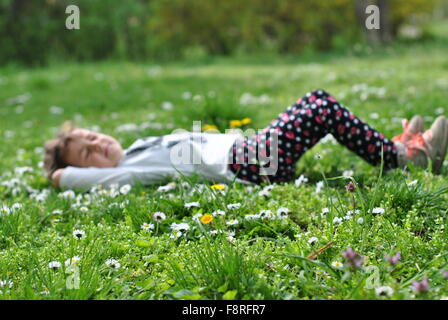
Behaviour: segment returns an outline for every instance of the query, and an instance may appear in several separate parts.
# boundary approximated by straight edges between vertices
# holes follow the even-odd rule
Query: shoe
[[[403,132],[402,134],[398,136],[393,138],[393,142],[398,141],[405,142],[410,140],[416,134],[420,132],[423,133],[424,129],[424,123],[423,118],[419,115],[417,115],[412,118],[410,122],[406,119],[402,119]]]
[[[430,159],[432,163],[432,172],[436,174],[440,173],[447,150],[448,144],[448,120],[443,116],[439,116],[430,128],[423,133],[419,132],[416,133],[406,129],[404,133],[392,139],[397,148],[398,154],[397,153],[399,167],[404,167],[410,161],[416,166],[426,168]],[[416,120],[414,129],[418,127],[419,120]]]

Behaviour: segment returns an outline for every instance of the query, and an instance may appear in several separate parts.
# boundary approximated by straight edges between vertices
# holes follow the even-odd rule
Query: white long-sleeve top
[[[106,168],[89,167],[84,168],[69,166],[65,168],[61,176],[60,185],[62,189],[86,190],[95,185],[109,186],[113,184],[123,185],[132,184],[139,182],[145,185],[158,183],[170,177],[177,177],[182,174],[187,176],[196,173],[203,178],[216,182],[229,182],[234,179],[234,175],[228,168],[230,150],[234,142],[240,135],[236,133],[227,134],[213,133],[197,133],[185,132],[156,137],[151,137],[139,139],[124,151],[124,155],[116,167]],[[149,145],[146,149],[126,155],[126,152]]]

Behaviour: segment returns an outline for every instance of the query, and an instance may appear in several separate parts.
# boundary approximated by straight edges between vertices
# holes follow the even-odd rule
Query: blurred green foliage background
[[[362,41],[381,42],[396,39],[402,26],[407,24],[418,28],[414,35],[419,38],[425,38],[425,22],[447,9],[444,0],[333,0],[329,1],[295,0],[135,0],[0,0],[0,65],[15,63],[33,65],[66,60],[86,61],[108,59],[145,60],[150,59],[165,60],[202,58],[211,55],[233,55],[259,53],[274,54],[296,54],[341,49]],[[366,6],[373,3],[380,5],[384,14],[382,23],[385,28],[378,37],[366,34],[364,23]],[[66,30],[65,23],[67,16],[64,9],[71,4],[79,5],[81,15],[81,30]]]

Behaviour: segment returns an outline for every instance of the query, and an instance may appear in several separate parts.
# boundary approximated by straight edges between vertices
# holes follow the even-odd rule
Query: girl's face
[[[71,166],[82,167],[91,167],[108,168],[117,166],[123,155],[123,150],[119,142],[110,136],[79,128],[75,128],[70,134],[70,139],[67,145],[65,155],[64,155],[66,163]]]

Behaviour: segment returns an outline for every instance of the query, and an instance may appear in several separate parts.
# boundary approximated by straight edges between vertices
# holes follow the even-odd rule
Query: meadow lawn
[[[378,299],[439,299],[448,297],[447,167],[438,177],[423,169],[398,170],[381,174],[380,168],[371,166],[329,138],[316,146],[297,163],[297,183],[267,186],[246,186],[235,183],[219,187],[194,177],[163,181],[161,185],[98,189],[87,193],[57,192],[44,177],[42,166],[43,141],[53,137],[64,120],[73,119],[77,125],[110,134],[127,147],[139,137],[167,134],[178,128],[191,129],[194,120],[226,130],[231,120],[252,119],[245,128],[262,128],[289,105],[314,88],[325,89],[357,115],[390,138],[402,132],[401,119],[423,114],[427,128],[438,115],[447,114],[448,60],[446,43],[430,42],[372,50],[360,47],[348,54],[311,57],[211,59],[208,63],[173,63],[169,64],[112,62],[80,64],[68,63],[33,69],[10,67],[0,69],[0,272],[0,299]],[[358,185],[354,193],[348,193],[344,187],[352,179]],[[76,280],[77,271],[80,279],[78,290]]]

